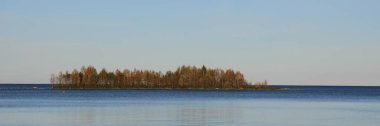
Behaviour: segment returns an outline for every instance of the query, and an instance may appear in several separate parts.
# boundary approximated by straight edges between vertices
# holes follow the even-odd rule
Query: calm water
[[[64,91],[56,90],[50,90],[48,85],[0,85],[0,126],[11,126],[121,126],[129,125],[134,126],[197,126],[201,125],[214,126],[292,126],[380,126],[380,87],[335,87],[331,86],[327,87],[321,86],[284,86],[290,90],[272,91],[191,91],[169,90],[68,90]],[[38,87],[38,89],[33,89],[33,87]]]

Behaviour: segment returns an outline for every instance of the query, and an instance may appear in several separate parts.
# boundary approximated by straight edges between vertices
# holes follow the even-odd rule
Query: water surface
[[[339,86],[281,86],[288,89],[290,90],[261,91],[231,91],[213,90],[207,91],[185,90],[63,90],[51,90],[48,85],[0,85],[0,124],[8,126],[17,126],[21,125],[28,126],[87,126],[123,126],[127,125],[150,126],[197,126],[201,125],[214,126],[250,126],[254,125],[265,126],[356,126],[378,126],[380,123],[380,87],[361,87]]]

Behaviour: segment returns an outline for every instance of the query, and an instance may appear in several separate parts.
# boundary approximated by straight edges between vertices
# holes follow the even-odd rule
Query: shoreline
[[[253,88],[249,89],[239,88],[79,88],[75,87],[73,88],[67,87],[61,88],[63,87],[53,87],[50,89],[55,90],[254,90],[252,91],[259,90],[288,90],[285,88],[272,88],[270,87],[266,88]]]

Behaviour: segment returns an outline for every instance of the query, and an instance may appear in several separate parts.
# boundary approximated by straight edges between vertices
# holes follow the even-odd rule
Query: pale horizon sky
[[[249,82],[268,80],[270,85],[351,85],[362,86],[367,85],[380,86],[380,1],[376,0],[243,0],[194,0],[190,1],[168,0],[109,0],[105,1],[93,0],[66,0],[62,1],[44,0],[1,0],[0,5],[0,83],[49,83],[50,75],[60,71],[71,70],[86,65],[93,65],[98,69],[105,68],[112,71],[117,68],[161,70],[159,71],[175,70],[178,66],[185,65],[205,66],[215,68],[240,70]]]

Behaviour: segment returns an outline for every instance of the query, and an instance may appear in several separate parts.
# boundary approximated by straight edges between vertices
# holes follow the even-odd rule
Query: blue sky
[[[93,65],[99,69],[104,67],[111,71],[118,68],[162,70],[160,71],[174,70],[181,65],[204,65],[215,68],[230,68],[242,71],[249,82],[267,80],[271,84],[336,85],[380,85],[380,7],[380,2],[376,0],[265,0],[234,1],[210,0],[189,1],[169,0],[141,1],[143,0],[119,1],[67,0],[63,1],[43,0],[1,0],[0,5],[0,83],[49,83],[50,74],[60,71],[69,70],[86,65]]]

